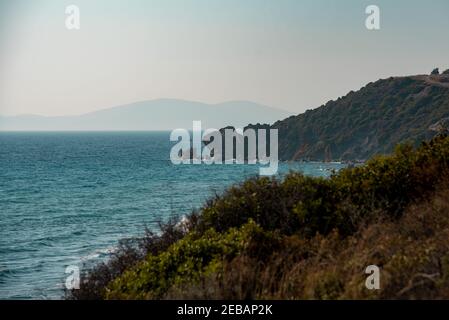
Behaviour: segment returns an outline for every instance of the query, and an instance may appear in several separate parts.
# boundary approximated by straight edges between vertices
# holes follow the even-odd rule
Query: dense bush
[[[318,234],[310,238],[305,238],[298,235],[284,237],[280,249],[266,255],[263,260],[251,258],[244,252],[233,260],[224,264],[220,270],[184,287],[173,290],[167,294],[166,298],[199,299],[242,299],[246,298],[261,299],[449,299],[449,206],[449,189],[444,185],[430,200],[408,207],[402,217],[396,220],[379,217],[373,218],[360,226],[357,232],[350,236],[344,237],[335,231],[325,236]],[[381,268],[380,290],[367,290],[365,286],[366,275],[365,270],[367,266],[375,264]]]
[[[121,299],[155,299],[163,297],[167,290],[174,286],[178,286],[199,281],[200,277],[217,271],[223,261],[229,260],[235,257],[251,244],[254,238],[260,240],[266,238],[262,243],[272,244],[272,237],[251,221],[237,229],[231,228],[224,234],[217,233],[214,229],[210,229],[202,234],[192,232],[182,239],[174,244],[165,251],[155,255],[150,255],[135,267],[127,271],[121,276],[112,282],[106,293],[106,298]]]
[[[393,291],[383,291],[376,296],[381,298],[408,296],[414,291],[414,277],[420,277],[420,270],[433,270],[436,264],[446,265],[444,256],[445,242],[432,236],[436,232],[447,233],[448,206],[443,195],[429,201],[447,179],[449,166],[449,137],[439,136],[415,149],[409,145],[399,146],[391,156],[376,157],[360,167],[344,169],[327,179],[309,177],[292,172],[282,180],[271,178],[253,178],[229,189],[225,193],[210,200],[197,212],[192,213],[183,224],[173,224],[159,236],[150,237],[143,249],[124,254],[132,257],[128,266],[112,262],[102,267],[97,267],[91,275],[86,277],[81,289],[69,296],[73,298],[176,298],[180,297],[239,298],[316,298],[369,297],[360,284],[363,274],[362,265],[371,264],[386,265],[392,273],[404,272],[406,275],[388,281]],[[447,274],[445,269],[432,277],[445,285]],[[425,226],[419,212],[426,209],[426,219],[434,223]],[[95,283],[97,274],[106,274],[102,281]],[[437,213],[427,207],[435,204]],[[373,243],[364,241],[369,236]],[[421,203],[421,209],[412,209]],[[426,297],[423,289],[420,297]],[[401,230],[403,224],[408,224],[405,229]]]
[[[298,233],[313,235],[317,232],[325,234],[336,228],[344,235],[353,232],[361,218],[369,214],[375,214],[380,210],[392,216],[399,216],[407,205],[433,191],[449,167],[449,138],[439,137],[428,143],[424,143],[416,152],[410,145],[400,145],[392,156],[379,156],[369,161],[363,166],[342,170],[328,179],[307,177],[299,173],[291,173],[282,181],[266,178],[257,178],[249,180],[240,185],[231,188],[222,195],[210,200],[202,210],[196,227],[201,229],[214,228],[220,232],[232,227],[237,227],[252,219],[265,230],[279,230],[284,234]]]

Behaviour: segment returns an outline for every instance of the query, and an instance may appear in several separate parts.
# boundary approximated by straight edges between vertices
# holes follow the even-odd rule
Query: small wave
[[[83,262],[91,260],[94,260],[103,257],[108,256],[112,254],[117,251],[117,246],[112,246],[102,249],[98,249],[86,255],[81,257],[80,260]]]
[[[6,279],[11,276],[12,272],[12,270],[11,270],[6,267],[0,266],[0,284],[4,284]]]
[[[189,220],[187,216],[186,215],[182,215],[179,221],[179,222],[176,223],[176,227],[179,228],[183,229],[187,229],[188,227]]]

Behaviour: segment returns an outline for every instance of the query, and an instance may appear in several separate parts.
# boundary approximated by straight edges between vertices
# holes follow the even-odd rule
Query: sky
[[[298,114],[344,95],[351,90],[357,90],[369,82],[393,76],[429,73],[434,67],[449,68],[449,1],[377,0],[310,0],[125,0],[0,0],[0,115],[34,114],[51,116],[80,114],[137,101],[170,98],[216,103],[234,100],[246,100],[284,109]],[[380,30],[367,30],[365,7],[373,4],[380,8]],[[80,10],[80,30],[67,30],[65,22],[67,17],[65,10],[68,5],[77,5]]]

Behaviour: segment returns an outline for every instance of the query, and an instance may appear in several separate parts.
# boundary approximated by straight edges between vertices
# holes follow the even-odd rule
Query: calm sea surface
[[[145,227],[156,227],[156,223],[173,215],[183,215],[202,205],[210,195],[246,178],[258,174],[258,167],[254,165],[173,165],[169,160],[169,154],[172,144],[169,140],[169,133],[117,133],[0,133],[0,299],[53,299],[62,297],[66,266],[72,265],[81,266],[85,263],[103,259],[112,251],[120,238],[142,235]],[[279,171],[281,175],[291,170],[298,170],[313,176],[328,176],[331,169],[339,169],[343,165],[316,163],[281,163]]]

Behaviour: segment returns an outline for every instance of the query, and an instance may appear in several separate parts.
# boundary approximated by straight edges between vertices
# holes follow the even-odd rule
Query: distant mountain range
[[[7,117],[0,117],[0,131],[84,131],[145,130],[171,130],[177,128],[191,129],[193,120],[202,120],[202,128],[219,128],[229,125],[237,127],[243,127],[249,123],[273,123],[292,114],[286,111],[246,101],[234,101],[217,104],[208,104],[189,101],[169,99],[162,99],[139,102],[75,116],[66,116],[50,117],[34,115],[26,115]]]
[[[444,74],[422,75],[403,77],[393,77],[370,83],[357,92],[350,92],[345,96],[329,102],[320,107],[275,123],[271,127],[279,130],[279,158],[285,160],[297,160],[301,159],[320,160],[344,160],[367,159],[376,154],[389,154],[397,143],[409,141],[416,145],[423,141],[431,138],[437,132],[448,128],[449,122],[449,70]]]

